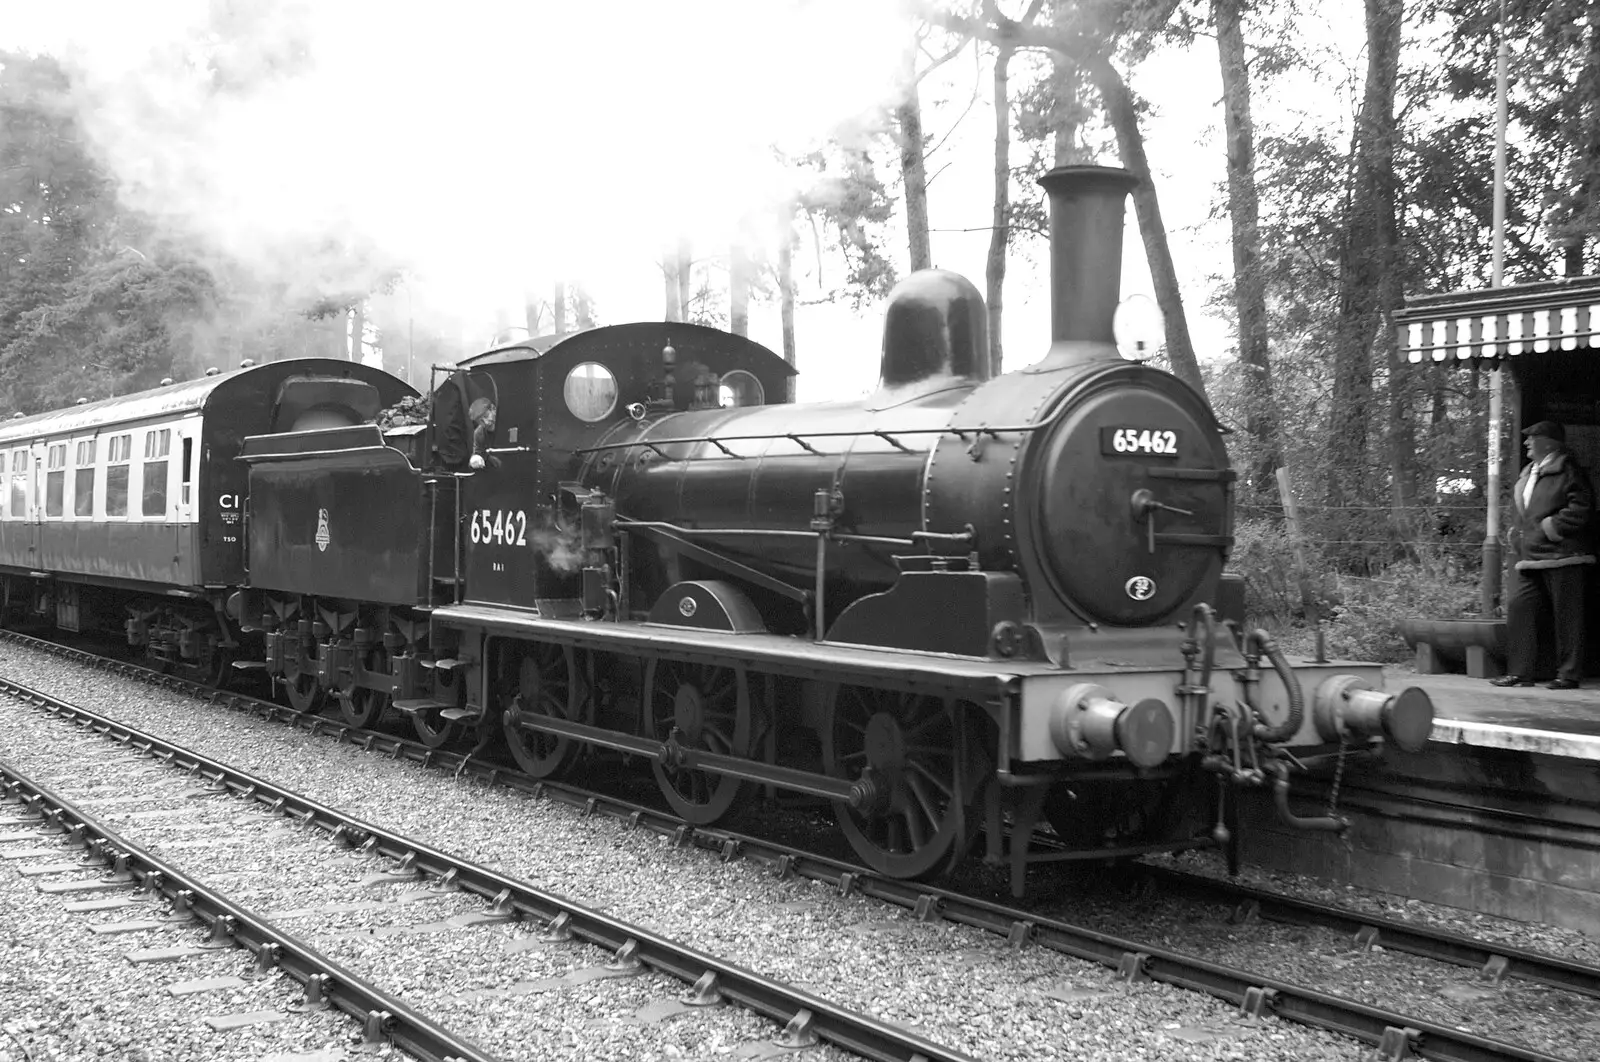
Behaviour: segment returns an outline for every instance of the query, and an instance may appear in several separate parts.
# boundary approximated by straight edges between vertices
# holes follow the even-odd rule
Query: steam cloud
[[[562,574],[574,574],[580,571],[584,564],[584,556],[579,537],[575,531],[564,532],[551,528],[543,528],[528,532],[532,549],[544,556],[551,569]]]
[[[375,265],[399,262],[422,278],[432,304],[461,312],[554,278],[600,281],[622,256],[651,261],[678,233],[692,233],[699,246],[725,245],[741,224],[788,194],[796,180],[772,147],[799,154],[895,96],[894,74],[911,30],[898,0],[615,0],[606,4],[465,0],[443,7],[360,0],[262,0],[244,5],[206,0],[167,0],[157,5],[106,4],[95,19],[73,4],[61,8],[74,37],[61,56],[76,77],[83,121],[130,203],[207,239],[272,279],[325,290],[363,287]]]

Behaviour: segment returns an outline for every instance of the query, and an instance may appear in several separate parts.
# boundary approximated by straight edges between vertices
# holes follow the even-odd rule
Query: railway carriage
[[[43,613],[65,630],[125,629],[131,644],[146,647],[155,660],[216,682],[240,645],[220,612],[228,594],[245,581],[246,468],[237,460],[244,437],[365,421],[414,390],[378,369],[332,360],[300,359],[246,367],[148,391],[0,422],[4,490],[0,498],[0,608]]]

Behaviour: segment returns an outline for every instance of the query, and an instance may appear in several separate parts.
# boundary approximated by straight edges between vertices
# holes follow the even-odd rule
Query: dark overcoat
[[[1515,516],[1511,530],[1511,540],[1518,570],[1533,570],[1595,563],[1594,542],[1594,493],[1588,474],[1568,451],[1556,451],[1540,471],[1528,504],[1524,504],[1525,486],[1537,463],[1525,467],[1513,491],[1513,509]]]

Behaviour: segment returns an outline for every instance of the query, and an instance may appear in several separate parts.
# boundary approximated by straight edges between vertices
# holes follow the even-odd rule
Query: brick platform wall
[[[1246,863],[1473,911],[1569,928],[1600,937],[1600,764],[1519,752],[1434,745],[1419,757],[1402,756],[1347,769],[1337,813],[1351,820],[1351,828],[1342,835],[1298,831],[1280,823],[1267,793],[1252,793],[1241,806],[1241,845]],[[1326,814],[1328,792],[1322,782],[1298,778],[1290,804],[1297,815]]]

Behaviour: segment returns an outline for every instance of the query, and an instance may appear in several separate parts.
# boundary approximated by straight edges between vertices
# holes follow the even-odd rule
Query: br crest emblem
[[[318,515],[317,529],[315,535],[315,541],[319,551],[326,551],[331,541],[329,514],[327,508],[319,508]]]
[[[1135,576],[1127,581],[1125,585],[1125,591],[1128,597],[1135,601],[1146,601],[1152,598],[1156,592],[1156,585],[1153,579],[1146,576]]]

